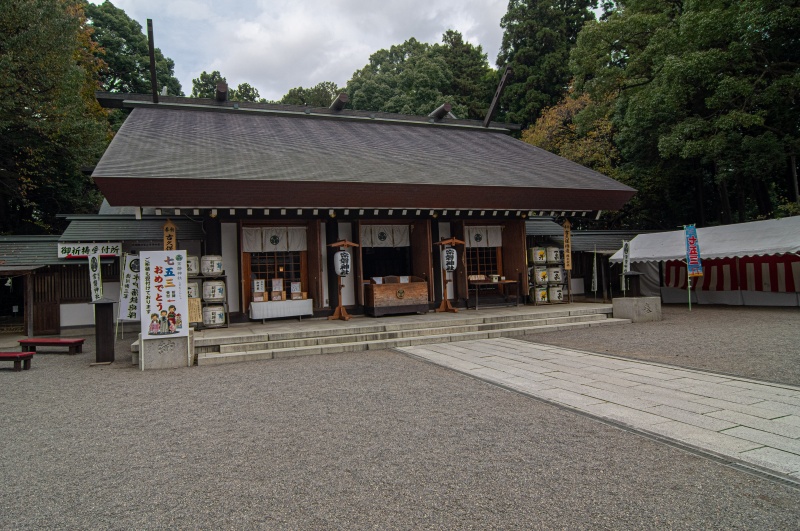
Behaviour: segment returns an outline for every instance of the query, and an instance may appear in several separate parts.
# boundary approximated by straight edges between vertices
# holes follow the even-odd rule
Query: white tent
[[[693,284],[693,299],[700,303],[723,304],[784,305],[795,306],[800,305],[800,222],[800,215],[795,217],[697,229],[700,252],[704,267],[704,276]],[[655,275],[655,264],[662,263],[660,289],[663,302],[682,302],[687,300],[686,290],[687,282],[684,262],[686,257],[684,232],[680,230],[670,232],[642,234],[630,241],[630,261],[649,277]],[[622,249],[611,257],[610,262],[622,262]]]

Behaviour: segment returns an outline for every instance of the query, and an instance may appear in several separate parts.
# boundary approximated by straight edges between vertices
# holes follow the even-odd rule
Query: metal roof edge
[[[384,124],[466,130],[495,133],[509,134],[515,129],[497,126],[484,127],[480,125],[451,123],[431,121],[420,121],[378,117],[314,113],[310,110],[304,111],[269,109],[263,109],[244,107],[235,108],[229,107],[215,107],[199,104],[165,103],[154,103],[146,101],[124,100],[123,107],[132,109],[139,108],[155,108],[177,110],[191,110],[205,112],[214,112],[234,114],[266,115],[296,118],[315,119],[372,123],[384,123]]]

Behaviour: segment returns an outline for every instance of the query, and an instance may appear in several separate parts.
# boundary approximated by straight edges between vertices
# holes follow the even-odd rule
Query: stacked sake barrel
[[[564,301],[566,291],[565,287],[566,281],[566,273],[564,269],[564,252],[562,248],[556,247],[546,247],[546,263],[548,286],[547,285],[548,297],[548,301],[552,303],[558,303]]]
[[[546,247],[533,247],[528,249],[529,278],[530,280],[529,292],[530,300],[536,303],[544,303],[548,302],[548,276]]]

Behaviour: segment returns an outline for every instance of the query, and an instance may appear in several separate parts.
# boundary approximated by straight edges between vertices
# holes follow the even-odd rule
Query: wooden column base
[[[341,305],[337,306],[333,314],[326,319],[330,320],[341,320],[348,321],[352,318],[347,312],[345,307]]]
[[[441,305],[434,311],[439,312],[448,312],[457,313],[458,309],[451,306],[449,299],[444,298],[446,299],[443,299]]]

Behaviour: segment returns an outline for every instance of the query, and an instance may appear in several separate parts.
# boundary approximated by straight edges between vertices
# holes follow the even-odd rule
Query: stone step
[[[381,339],[373,341],[358,341],[310,346],[277,348],[260,350],[220,353],[206,353],[198,355],[198,365],[207,365],[291,357],[371,350],[380,350],[414,345],[453,342],[501,337],[518,337],[528,334],[558,331],[608,325],[629,324],[631,320],[607,318],[603,319],[524,327],[479,331],[455,334],[427,335],[411,337]]]
[[[568,317],[555,317],[543,319],[523,319],[466,325],[453,325],[449,323],[445,326],[437,327],[423,327],[411,329],[363,334],[359,333],[273,341],[256,341],[248,343],[220,344],[219,353],[245,352],[287,348],[307,347],[364,341],[370,341],[431,335],[450,335],[492,330],[499,330],[509,328],[519,328],[576,322],[596,321],[606,319],[605,314],[588,314]]]
[[[359,324],[335,322],[325,323],[313,329],[301,330],[286,330],[247,336],[237,335],[196,338],[195,347],[206,347],[226,344],[247,343],[327,337],[339,335],[369,334],[413,329],[434,328],[445,326],[465,326],[492,323],[509,322],[530,319],[544,319],[593,315],[610,315],[611,311],[610,307],[567,309],[554,309],[543,312],[516,312],[498,315],[470,316],[465,312],[456,314],[445,321],[421,315],[419,320],[399,322],[388,319],[382,322]]]

